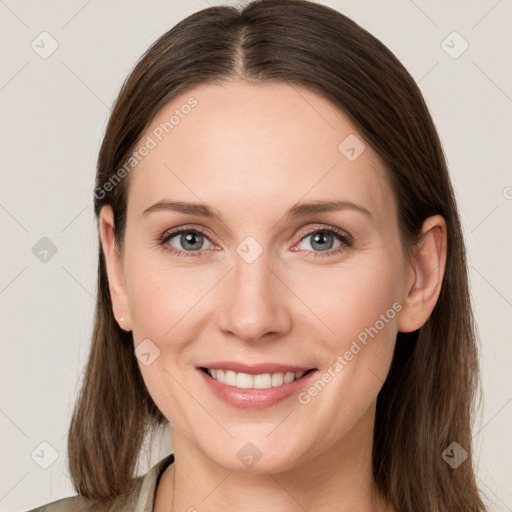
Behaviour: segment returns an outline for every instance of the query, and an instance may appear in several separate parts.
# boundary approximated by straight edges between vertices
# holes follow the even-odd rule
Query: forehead
[[[220,211],[242,212],[250,210],[249,215],[278,215],[300,200],[349,200],[365,205],[376,218],[385,211],[388,215],[394,208],[394,201],[386,180],[386,172],[378,156],[357,132],[347,116],[326,99],[307,89],[294,84],[267,83],[254,85],[241,80],[235,82],[203,84],[176,97],[157,114],[141,138],[139,148],[144,144],[151,148],[131,173],[128,206],[129,214],[141,212],[151,204],[163,199],[208,203]]]

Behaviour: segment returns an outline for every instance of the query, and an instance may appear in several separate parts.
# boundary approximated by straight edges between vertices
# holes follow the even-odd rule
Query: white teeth
[[[254,375],[243,373],[238,373],[230,370],[212,369],[207,368],[207,373],[214,379],[226,385],[243,389],[266,389],[279,386],[291,382],[300,378],[304,375],[305,371],[295,372],[289,372],[283,373],[279,372],[270,374],[269,373]]]
[[[292,372],[287,372],[284,377],[284,382],[285,384],[293,381],[294,379],[294,373]]]
[[[271,382],[273,387],[282,385],[283,383],[284,376],[283,373],[273,373],[272,376]]]
[[[254,386],[254,380],[253,376],[248,374],[242,373],[237,373],[236,376],[236,387],[241,388],[253,388]]]
[[[237,384],[237,376],[236,372],[228,370],[226,370],[224,376],[224,380],[225,384],[232,386],[236,386]]]
[[[272,387],[272,376],[270,373],[255,375],[253,378],[254,383],[253,387],[256,389],[267,389],[271,387]]]

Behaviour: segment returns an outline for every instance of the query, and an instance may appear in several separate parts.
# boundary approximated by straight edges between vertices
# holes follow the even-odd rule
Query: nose
[[[262,339],[270,340],[285,336],[291,330],[292,320],[289,301],[293,295],[278,274],[269,264],[268,255],[264,252],[254,261],[250,262],[236,254],[233,261],[234,266],[224,279],[220,291],[220,307],[217,311],[217,325],[224,335],[234,337],[249,342],[256,342]]]

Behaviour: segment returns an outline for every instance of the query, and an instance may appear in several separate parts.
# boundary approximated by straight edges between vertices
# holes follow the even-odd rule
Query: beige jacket
[[[153,466],[148,471],[145,475],[140,476],[136,479],[138,484],[130,497],[129,505],[122,510],[128,512],[153,512],[154,499],[159,479],[162,474],[168,466],[174,462],[174,455],[172,452]],[[26,512],[80,512],[85,499],[80,496],[74,496],[72,497],[64,498],[33,509]]]

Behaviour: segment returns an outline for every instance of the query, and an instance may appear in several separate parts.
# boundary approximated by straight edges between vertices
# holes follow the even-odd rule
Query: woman
[[[471,444],[471,412],[477,381],[477,359],[464,246],[457,208],[440,142],[419,89],[405,69],[384,45],[345,16],[327,7],[303,0],[258,0],[241,7],[211,7],[187,17],[153,44],[128,77],[114,106],[99,155],[94,201],[99,231],[98,301],[90,356],[69,431],[69,466],[78,496],[55,502],[40,510],[247,511],[388,511],[441,512],[485,510],[475,482]],[[143,440],[170,422],[173,451],[142,476],[134,478]]]

